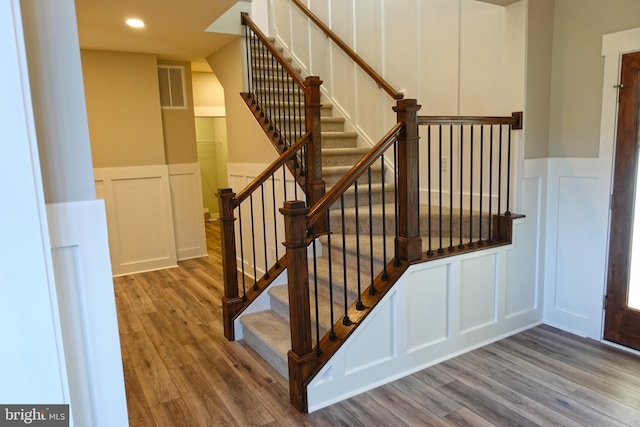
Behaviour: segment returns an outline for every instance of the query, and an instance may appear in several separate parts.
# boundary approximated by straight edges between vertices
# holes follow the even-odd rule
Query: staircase
[[[246,15],[242,18],[247,30],[249,92],[242,96],[280,156],[239,193],[227,188],[219,191],[225,293],[222,302],[225,337],[234,341],[236,321],[241,323],[243,340],[284,377],[289,378],[291,403],[300,411],[308,411],[307,386],[316,392],[336,375],[335,387],[341,387],[339,354],[353,347],[341,345],[358,336],[367,335],[374,349],[381,337],[369,328],[358,329],[364,334],[351,334],[365,321],[387,312],[377,306],[388,295],[404,285],[404,274],[411,265],[482,249],[496,248],[511,243],[511,222],[519,216],[509,213],[510,146],[512,129],[521,129],[522,116],[515,113],[510,117],[452,117],[418,116],[420,106],[415,99],[406,100],[374,72],[367,72],[396,102],[397,123],[371,148],[358,147],[358,135],[345,129],[345,119],[334,115],[332,105],[321,98],[319,77],[302,77]],[[449,132],[450,140],[442,140],[454,126],[459,130],[459,154],[449,164],[450,173],[444,186],[440,167],[433,169],[431,159],[443,158],[442,145],[454,146],[454,132]],[[443,194],[448,191],[445,207],[420,205],[421,165],[428,179],[425,183],[431,194],[422,201],[445,201]],[[305,193],[295,192],[296,201],[292,201],[286,190],[294,181]],[[350,360],[368,370],[367,359],[352,353]],[[454,165],[460,166],[457,188],[446,188],[454,179]],[[269,257],[268,248],[281,247],[284,242],[287,256],[281,258],[276,249]],[[288,286],[276,284],[275,279],[286,270]],[[427,162],[419,162],[423,148],[429,155]],[[501,199],[506,206],[505,215],[500,214]],[[396,333],[404,334],[409,328],[408,324]],[[411,358],[409,365],[423,363]]]
[[[240,320],[243,327],[243,339],[249,345],[278,371],[283,377],[288,378],[287,352],[291,349],[288,292],[286,285],[271,287],[268,291],[272,309],[244,315]],[[342,239],[335,238],[331,243],[333,263],[332,269],[331,292],[330,289],[327,237],[323,236],[319,240],[323,255],[317,258],[316,273],[310,272],[311,294],[314,294],[313,284],[318,282],[318,309],[326,314],[319,316],[323,319],[331,319],[329,313],[331,309],[328,296],[329,292],[333,293],[334,301],[343,301],[345,291],[344,280],[345,274],[347,279],[346,291],[349,302],[357,297],[357,283],[358,271],[355,267],[359,261],[355,251],[356,245],[355,236],[347,235],[346,240],[346,250],[343,251]],[[369,149],[357,147],[357,132],[345,131],[345,118],[333,116],[332,104],[323,101],[321,112],[322,156],[323,176],[328,189],[337,182]],[[345,222],[352,230],[355,225],[355,198],[352,190],[345,198]],[[335,217],[340,214],[337,210],[331,219],[332,229],[341,230],[341,218]],[[376,189],[375,201],[381,199],[381,183],[371,186]],[[320,335],[323,336],[332,326],[328,323],[320,325]],[[341,305],[334,303],[335,319],[340,319]],[[358,205],[368,205],[368,197],[358,197]],[[370,272],[363,265],[360,276],[370,278]],[[375,259],[374,253],[374,261],[378,272],[381,267],[383,258]],[[367,255],[363,253],[359,259],[363,260]],[[393,243],[389,237],[388,242]]]

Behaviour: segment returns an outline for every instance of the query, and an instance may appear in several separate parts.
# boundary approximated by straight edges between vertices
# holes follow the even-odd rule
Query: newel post
[[[318,76],[309,76],[304,80],[305,90],[305,103],[306,131],[311,133],[311,140],[307,147],[307,165],[308,171],[306,183],[307,187],[307,194],[309,198],[309,206],[312,206],[324,196],[326,188],[322,175],[322,162],[321,121],[321,98],[320,87],[322,82]],[[317,223],[315,231],[318,234],[324,233],[326,228],[326,220],[320,219]]]
[[[397,122],[403,124],[403,129],[398,138],[398,162],[396,166],[398,171],[398,228],[399,234],[397,242],[399,259],[411,262],[422,258],[422,240],[420,236],[419,223],[419,144],[417,113],[421,107],[415,99],[404,99],[399,101],[393,109],[397,114]]]
[[[309,282],[307,252],[306,215],[310,210],[303,201],[286,201],[280,211],[284,215],[286,258],[287,256],[289,302],[291,333],[291,349],[288,354],[290,394],[290,402],[300,411],[307,412],[307,397],[305,383],[307,379],[317,366],[317,355],[313,350],[311,324],[311,313],[309,297]]]
[[[235,234],[234,200],[236,195],[231,188],[221,189],[217,194],[219,202],[219,212],[221,224],[221,240],[222,262],[224,286],[224,295],[222,298],[222,303],[224,334],[227,339],[232,341],[235,340],[234,325],[234,318],[242,306],[244,300],[239,296],[238,285]]]

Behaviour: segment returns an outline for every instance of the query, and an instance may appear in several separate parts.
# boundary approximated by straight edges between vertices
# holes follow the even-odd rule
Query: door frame
[[[640,51],[640,28],[604,35],[603,40],[602,54],[605,58],[603,91],[600,146],[599,155],[601,161],[606,162],[608,167],[609,185],[609,194],[613,194],[614,151],[617,132],[617,119],[618,105],[617,100],[618,92],[616,87],[620,78],[622,54]],[[635,353],[640,354],[638,351],[604,340],[604,323],[605,311],[603,307],[600,323],[600,336],[601,342]],[[605,263],[606,269],[602,285],[602,299],[606,294],[608,271],[609,246],[607,247]],[[609,242],[611,230],[611,209],[609,212],[607,242]]]

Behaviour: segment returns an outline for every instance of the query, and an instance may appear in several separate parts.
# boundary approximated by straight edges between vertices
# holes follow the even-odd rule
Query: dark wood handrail
[[[348,172],[312,207],[307,216],[307,224],[309,228],[321,218],[323,213],[339,199],[344,193],[380,156],[383,152],[387,150],[395,138],[402,131],[403,123],[397,123],[365,156],[354,165],[352,169]]]
[[[304,88],[304,81],[298,73],[293,68],[284,57],[273,45],[266,36],[252,20],[246,12],[242,12],[241,15],[242,24],[247,26],[253,30],[263,44],[277,60],[279,64],[280,64],[296,83],[299,87]]]
[[[234,204],[234,208],[238,206],[258,188],[281,167],[296,154],[301,147],[310,141],[310,132],[307,132],[290,147],[284,152],[268,167],[259,175],[235,197]]]
[[[339,47],[361,68],[375,81],[377,85],[388,93],[395,100],[403,99],[404,95],[396,90],[386,81],[338,36],[328,27],[299,0],[291,0],[295,5],[312,21]]]
[[[510,116],[496,116],[492,117],[482,116],[418,116],[417,119],[418,125],[473,125],[477,124],[482,125],[512,125],[514,129],[522,129],[522,112],[515,112]]]

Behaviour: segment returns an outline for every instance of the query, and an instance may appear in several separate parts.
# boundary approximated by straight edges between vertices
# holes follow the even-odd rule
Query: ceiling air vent
[[[161,107],[169,109],[183,109],[187,108],[186,101],[186,88],[184,76],[184,67],[176,65],[158,65],[158,75],[160,94]]]

